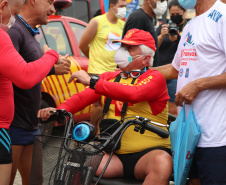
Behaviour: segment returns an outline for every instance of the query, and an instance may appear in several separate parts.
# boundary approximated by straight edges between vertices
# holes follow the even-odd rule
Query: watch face
[[[97,75],[92,75],[90,81],[90,88],[93,89],[94,89],[94,87],[96,83],[99,79],[100,77]]]
[[[95,75],[94,75],[91,77],[95,80],[99,79],[99,76]]]

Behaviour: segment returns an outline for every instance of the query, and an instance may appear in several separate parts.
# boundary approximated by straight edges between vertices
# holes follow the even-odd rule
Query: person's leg
[[[103,111],[101,106],[98,102],[94,104],[92,110],[91,114],[90,123],[97,127],[99,131],[99,124],[102,117],[102,111]]]
[[[201,185],[201,183],[199,179],[190,179],[189,181],[189,185]]]
[[[171,156],[165,151],[163,150],[153,150],[146,154],[142,157],[140,158],[135,167],[134,172],[136,179],[140,180],[144,180],[143,185],[157,185],[155,184],[162,185],[168,185],[170,180],[171,175],[173,170],[173,165]]]
[[[105,178],[112,178],[123,177],[123,167],[122,163],[118,157],[114,154],[113,155],[109,164],[103,176]],[[100,175],[105,166],[107,161],[108,161],[109,156],[110,155],[106,153],[103,158],[96,173],[97,176],[101,176]]]
[[[177,107],[175,103],[173,102],[168,101],[170,102],[168,102],[169,108],[169,113],[175,116],[178,116],[177,109]]]
[[[12,168],[12,163],[8,164],[0,164],[0,175],[1,173],[0,184],[3,185],[9,185],[10,180],[10,176]]]
[[[208,185],[216,185],[214,184],[226,185],[226,177],[225,179],[226,170],[225,165],[226,167],[226,145],[222,147],[200,148],[197,148],[195,155],[197,166],[198,176],[199,180],[200,178],[201,184]]]
[[[18,169],[21,175],[23,185],[29,185],[30,177],[31,165],[32,159],[33,145],[34,139],[34,135],[40,135],[40,131],[39,129],[34,131],[26,130],[26,129],[14,126],[11,125],[10,128],[9,132],[11,139],[11,140],[13,147],[13,171],[11,177],[10,185],[13,185],[13,183],[16,173],[17,169]]]
[[[193,158],[192,164],[190,168],[189,175],[188,174],[189,179],[188,184],[191,185],[201,185],[201,184],[198,174],[198,168],[197,163],[196,159],[197,161],[197,157],[196,153],[198,152],[196,152]]]
[[[99,128],[99,124],[101,120],[102,116],[102,107],[99,102],[95,102],[93,105],[91,114],[90,123],[97,127],[98,129],[98,134],[100,130]],[[98,74],[89,73],[89,76],[96,75],[100,75]]]
[[[32,160],[33,148],[33,144],[29,145],[24,146],[23,152],[22,152],[18,166],[18,169],[21,175],[22,179],[22,184],[25,185],[29,185],[30,181],[31,168]]]
[[[12,171],[10,181],[10,185],[13,185],[14,183],[14,181],[18,167],[18,166],[20,159],[23,149],[24,146],[22,145],[12,145],[12,156],[13,160],[12,167]]]
[[[10,138],[8,134],[8,130],[3,128],[0,128],[0,185],[9,185],[11,172],[12,168],[12,154]]]

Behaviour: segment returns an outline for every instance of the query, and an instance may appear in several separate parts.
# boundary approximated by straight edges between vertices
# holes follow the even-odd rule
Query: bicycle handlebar
[[[150,131],[155,133],[161,137],[164,138],[168,138],[169,136],[169,132],[167,132],[167,131],[155,126],[148,123],[148,122],[145,124],[145,128]]]
[[[103,151],[104,149],[112,140],[114,138],[120,133],[121,133],[123,129],[127,128],[128,126],[133,125],[138,126],[141,133],[142,133],[146,130],[148,130],[158,135],[163,138],[168,138],[169,136],[169,132],[154,125],[157,125],[163,127],[167,127],[167,126],[162,124],[153,122],[149,119],[143,117],[137,116],[136,116],[131,119],[133,117],[128,118],[124,118],[121,120],[119,121],[124,121],[116,130],[114,133],[106,137],[100,137],[96,136],[94,139],[94,141],[99,141],[104,142],[101,147],[100,150]],[[64,135],[65,138],[71,137],[71,134],[69,133],[73,124],[73,115],[65,110],[64,109],[60,109],[60,110],[53,111],[51,116],[44,122],[53,121],[66,120],[65,130]],[[101,136],[102,133],[98,134]],[[67,120],[66,118],[68,117],[69,119]],[[125,120],[128,119],[130,120]]]
[[[45,121],[44,121],[40,118],[38,118],[40,123],[44,123],[43,124],[53,121],[58,121],[58,122],[63,124],[63,122],[65,119],[65,117],[68,117],[73,120],[73,115],[69,112],[65,111],[67,110],[61,109],[57,109],[59,110],[51,111],[49,112],[52,113],[50,117]]]

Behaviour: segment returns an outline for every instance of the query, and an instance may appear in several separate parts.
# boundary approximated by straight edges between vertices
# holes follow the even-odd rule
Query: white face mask
[[[128,50],[124,47],[121,47],[115,52],[114,59],[116,63],[120,68],[124,68],[128,66],[129,64],[130,63],[131,63],[136,60],[142,57],[143,56],[145,55],[139,55],[131,56]]]
[[[8,5],[11,16],[7,24],[7,25],[2,24],[2,13],[1,16],[1,21],[0,28],[1,28],[6,31],[10,29],[10,27],[14,24],[16,19],[15,18],[11,13],[10,8]]]
[[[123,8],[116,8],[118,9],[118,13],[114,15],[119,19],[121,19],[125,18],[126,14],[126,7],[121,7]]]
[[[162,2],[154,0],[156,3],[156,7],[157,8],[153,8],[151,4],[149,4],[152,9],[154,12],[156,16],[160,16],[164,14],[167,9],[167,1]]]

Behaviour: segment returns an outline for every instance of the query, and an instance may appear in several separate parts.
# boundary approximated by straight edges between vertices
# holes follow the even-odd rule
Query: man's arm
[[[87,106],[91,104],[100,100],[101,95],[95,94],[94,90],[90,89],[91,88],[86,88],[85,90],[79,93],[75,94],[70,98],[68,99],[57,108],[58,109],[64,109],[69,112],[73,114],[83,109]],[[49,106],[48,108],[42,109],[38,111],[37,116],[37,117],[43,119],[41,120],[46,121],[51,115],[50,111],[53,111],[57,109]]]
[[[19,54],[14,47],[8,34],[1,31],[1,36],[2,40],[0,43],[0,49],[1,47],[0,54],[1,61],[0,64],[0,73],[11,81],[17,86],[21,88],[28,89],[29,89],[38,83],[47,75],[49,71],[52,67],[57,61],[59,57],[58,53],[56,51],[52,50],[47,51],[45,55],[41,58],[40,59],[33,62],[27,63]]]
[[[178,71],[171,65],[173,64],[168,64],[166,65],[165,65],[157,67],[154,67],[150,68],[153,70],[157,70],[164,76],[166,80],[173,79],[177,79],[178,75]]]
[[[92,40],[93,40],[97,33],[98,27],[98,20],[96,19],[92,19],[84,31],[79,44],[79,47],[85,56],[89,58],[89,45]]]
[[[136,85],[128,84],[124,84],[112,82],[109,82],[109,72],[101,74],[100,78],[97,82],[95,86],[95,93],[100,94],[116,100],[134,103],[156,99],[161,95],[160,91],[161,92],[167,91],[164,85],[162,84],[165,84],[165,80],[162,75],[155,71],[151,74],[152,76],[148,73],[145,75],[144,73],[143,80],[142,78],[138,84],[140,85],[134,84]],[[84,85],[89,86],[90,84],[90,77],[85,71],[81,70],[72,74],[68,82],[69,83],[73,81],[74,79],[78,80]]]
[[[156,31],[158,38],[158,47],[160,48],[161,45],[165,37],[169,32],[169,29],[167,28],[168,24],[162,24],[164,25],[160,25]]]
[[[176,95],[176,97],[175,102],[177,106],[183,106],[183,102],[185,102],[187,104],[191,104],[195,99],[201,91],[209,89],[221,89],[226,88],[226,73],[224,73],[222,74],[217,76],[202,78],[196,80],[189,83],[180,90]]]

